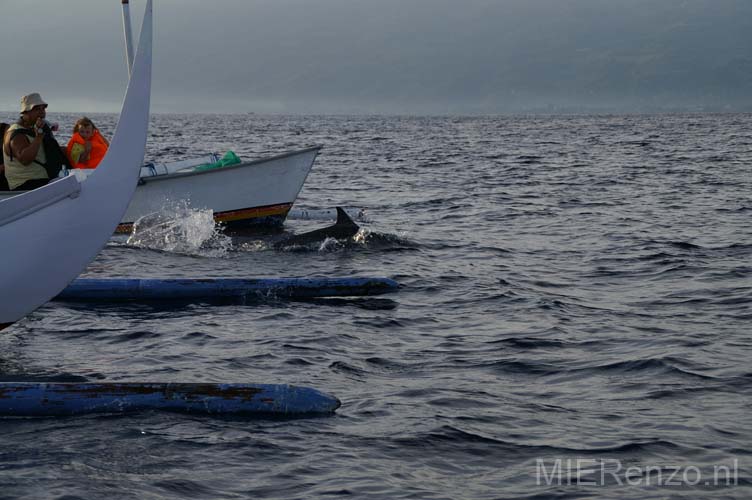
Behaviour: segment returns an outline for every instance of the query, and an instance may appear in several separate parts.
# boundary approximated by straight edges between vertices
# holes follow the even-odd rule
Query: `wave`
[[[628,360],[567,370],[571,372],[601,374],[649,374],[653,375],[657,374],[678,376],[684,378],[707,380],[713,380],[717,377],[696,373],[676,366],[680,362],[674,358],[668,357],[663,358],[659,358]],[[688,364],[685,360],[681,364]]]
[[[558,348],[562,348],[574,345],[575,343],[558,340],[538,338],[528,337],[512,337],[514,338],[509,338],[491,341],[486,343],[492,345],[500,345],[513,348],[530,350],[533,349]]]
[[[677,454],[690,451],[686,447],[665,439],[655,439],[628,441],[605,446],[591,447],[577,447],[534,444],[517,441],[511,441],[485,435],[475,431],[464,430],[450,425],[445,425],[436,429],[413,436],[391,438],[391,442],[402,449],[429,450],[437,451],[442,450],[454,454],[469,454],[475,456],[504,456],[506,462],[516,459],[539,458],[545,456],[563,456],[561,455],[595,457],[634,456]]]
[[[703,367],[695,366],[693,371],[691,362],[677,360],[671,357],[617,361],[608,363],[595,364],[591,363],[583,366],[572,366],[570,361],[540,361],[535,359],[514,357],[509,359],[483,360],[483,353],[478,353],[478,358],[460,357],[450,357],[444,362],[435,364],[436,368],[451,370],[460,368],[464,370],[478,369],[483,370],[490,370],[498,374],[551,377],[582,378],[590,376],[603,376],[624,375],[653,377],[658,375],[690,380],[719,381],[717,377],[696,372]],[[579,343],[570,343],[557,340],[521,339],[515,338],[491,342],[489,344],[524,350],[545,349],[583,348]],[[690,365],[689,369],[679,365]]]

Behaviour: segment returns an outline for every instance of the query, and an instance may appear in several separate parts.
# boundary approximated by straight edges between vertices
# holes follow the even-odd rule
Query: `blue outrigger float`
[[[340,401],[336,398],[311,388],[286,385],[262,384],[143,383],[0,383],[0,417],[43,417],[111,413],[129,413],[148,410],[158,410],[197,414],[243,416],[276,416],[283,417],[332,414],[340,405]]]
[[[80,278],[75,280],[53,300],[64,301],[108,302],[115,301],[178,301],[212,299],[295,298],[310,298],[379,295],[396,291],[399,286],[396,281],[386,278],[276,278],[254,279],[215,278],[195,279],[94,279]]]

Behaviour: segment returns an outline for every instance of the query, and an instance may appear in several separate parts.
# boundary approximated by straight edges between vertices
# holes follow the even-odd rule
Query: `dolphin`
[[[341,207],[336,207],[337,213],[337,219],[334,225],[304,233],[291,236],[272,245],[274,249],[281,249],[294,246],[306,246],[324,241],[326,238],[345,239],[351,238],[357,234],[360,228]]]

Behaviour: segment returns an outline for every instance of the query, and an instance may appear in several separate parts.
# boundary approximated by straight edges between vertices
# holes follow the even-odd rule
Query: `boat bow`
[[[0,201],[0,242],[3,257],[0,263],[0,325],[15,322],[54,297],[82,272],[105,245],[124,214],[138,182],[139,168],[134,166],[143,164],[149,117],[152,57],[152,0],[147,0],[139,44],[119,121],[109,150],[96,172],[80,184],[73,177],[57,180],[41,188]]]

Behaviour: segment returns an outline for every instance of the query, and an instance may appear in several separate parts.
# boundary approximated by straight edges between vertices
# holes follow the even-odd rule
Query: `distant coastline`
[[[752,113],[752,104],[739,106],[696,106],[688,107],[676,106],[654,107],[640,106],[631,108],[625,107],[549,106],[545,106],[496,111],[492,110],[485,111],[480,109],[448,111],[425,112],[405,110],[401,112],[380,111],[376,109],[359,111],[355,110],[323,111],[266,111],[250,112],[246,111],[230,112],[185,111],[181,112],[165,110],[154,110],[151,115],[233,115],[253,117],[272,116],[374,116],[397,117],[401,116],[418,117],[434,117],[449,116],[464,117],[501,116],[550,115],[554,116],[579,115],[585,116],[592,115],[623,115],[718,114],[747,114]],[[115,111],[96,111],[63,109],[51,111],[49,115],[65,114],[110,115]],[[0,120],[6,121],[14,119],[18,112],[10,110],[0,110]]]

